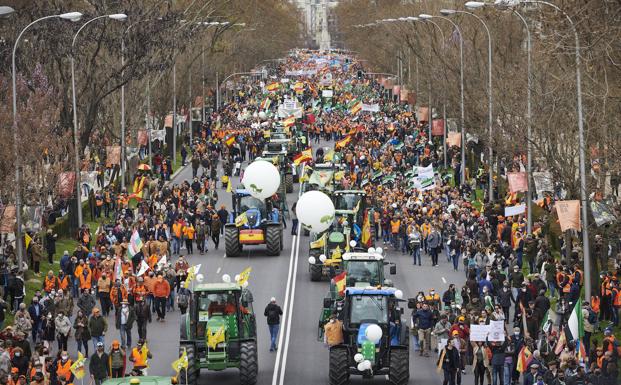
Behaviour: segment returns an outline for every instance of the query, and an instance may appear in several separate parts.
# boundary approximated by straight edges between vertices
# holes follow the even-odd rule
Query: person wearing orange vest
[[[144,284],[144,280],[143,277],[139,277],[138,276],[136,285],[133,290],[133,295],[136,302],[140,301],[145,300],[148,293],[148,291]]]
[[[74,376],[70,368],[73,363],[68,354],[67,351],[62,351],[60,358],[56,363],[55,368],[55,374],[57,379],[63,378],[67,382],[73,382]]]
[[[400,245],[399,231],[401,223],[401,221],[398,215],[396,215],[396,216],[392,218],[390,222],[391,234],[391,238],[393,246],[396,250],[400,250],[399,243]]]
[[[70,281],[69,277],[61,270],[59,270],[57,281],[57,288],[58,290],[62,290],[66,292],[68,292]]]
[[[183,228],[183,233],[185,238],[186,246],[188,254],[189,255],[193,254],[193,242],[195,234],[195,229],[192,223],[188,223],[188,225]]]
[[[153,284],[153,293],[155,304],[155,308],[158,315],[157,320],[161,322],[165,322],[166,306],[166,302],[171,290],[170,285],[166,279],[164,279],[163,274],[159,272]]]
[[[179,218],[172,226],[172,254],[180,254],[180,250],[184,224],[182,218]]]
[[[43,289],[46,293],[50,294],[52,290],[56,290],[58,284],[58,280],[54,275],[53,270],[49,270],[47,275],[43,283]]]
[[[621,346],[617,340],[613,332],[611,327],[607,327],[604,331],[604,337],[602,343],[604,353],[610,352],[610,353],[616,360],[620,357],[621,353]]]
[[[75,269],[75,275],[79,282],[79,289],[86,289],[90,290],[92,285],[92,272],[90,268],[83,262],[85,261],[80,261],[80,265]]]
[[[139,373],[144,376],[147,375],[148,363],[148,359],[152,359],[152,355],[145,343],[143,339],[139,339],[136,347],[132,349],[129,360],[133,362],[133,368],[134,372]]]
[[[603,278],[600,288],[601,288],[600,314],[600,321],[612,320],[612,316],[611,312],[613,300],[612,295],[612,280],[610,274],[606,274]]]
[[[117,313],[120,308],[123,301],[128,301],[128,292],[125,286],[121,284],[120,280],[117,279],[114,284],[110,291],[110,299]]]

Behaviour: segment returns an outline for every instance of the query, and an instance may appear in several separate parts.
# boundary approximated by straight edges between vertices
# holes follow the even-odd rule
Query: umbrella
[[[151,169],[151,167],[147,164],[139,164],[137,168],[138,168],[138,170],[146,171],[150,171]]]

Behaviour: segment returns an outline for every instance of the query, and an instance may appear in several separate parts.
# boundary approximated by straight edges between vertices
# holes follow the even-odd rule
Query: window
[[[363,321],[373,321],[377,323],[384,324],[388,324],[388,318],[387,301],[385,296],[361,295],[353,296],[352,295],[350,309],[350,323],[355,324],[359,324]]]

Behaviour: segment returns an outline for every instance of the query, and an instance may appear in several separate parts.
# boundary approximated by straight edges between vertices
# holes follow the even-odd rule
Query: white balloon
[[[222,277],[222,281],[225,283],[229,283],[231,282],[231,278],[230,275],[226,274],[225,273]]]
[[[402,291],[397,289],[394,293],[395,297],[395,298],[400,299],[404,298],[403,297],[403,293]]]
[[[329,228],[334,219],[335,209],[332,200],[325,193],[318,191],[310,191],[303,194],[297,202],[296,213],[300,222],[314,232],[319,233]]]
[[[371,247],[369,248],[368,249],[368,253],[373,254],[376,252],[375,248]]]
[[[378,246],[375,250],[376,253],[379,254],[383,254],[383,248],[379,247]]]
[[[364,362],[359,362],[361,363],[358,363],[357,367],[358,371],[363,372],[366,370],[366,366]]]
[[[351,240],[349,244],[350,244],[350,248],[351,246],[352,248],[356,246],[357,244],[358,243],[354,240]]]
[[[374,343],[378,343],[380,341],[383,334],[381,327],[376,324],[371,324],[366,328],[365,333],[366,338],[370,341]]]
[[[365,364],[365,369],[368,370],[370,370],[372,368],[372,364],[370,360],[367,360],[363,361],[364,366]]]
[[[309,265],[310,264],[315,264],[316,262],[316,261],[315,257],[312,256],[308,258]]]
[[[364,357],[362,354],[358,353],[356,355],[355,353],[354,360],[355,362],[359,363],[363,361]]]
[[[258,116],[261,120],[265,120],[267,117],[266,113],[264,111],[260,111],[262,112],[259,112]]]
[[[238,273],[234,278],[235,282],[238,282],[240,277],[240,276]]]
[[[199,282],[199,283],[204,281],[204,275],[200,273],[196,275],[196,281]]]
[[[325,254],[321,254],[319,257],[319,259],[323,264],[327,259],[327,258]]]
[[[252,162],[246,169],[241,183],[247,188],[252,196],[259,199],[265,199],[270,197],[276,193],[279,187],[281,180],[279,171],[272,163],[262,160]]]

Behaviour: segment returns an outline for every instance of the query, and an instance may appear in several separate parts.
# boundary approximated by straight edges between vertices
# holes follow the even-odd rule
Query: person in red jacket
[[[157,320],[163,323],[165,319],[166,307],[166,303],[167,299],[170,294],[170,285],[166,279],[164,279],[163,274],[159,272],[155,281],[153,284],[153,294],[155,302],[155,306],[158,317]]]

